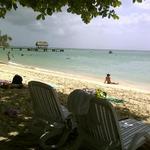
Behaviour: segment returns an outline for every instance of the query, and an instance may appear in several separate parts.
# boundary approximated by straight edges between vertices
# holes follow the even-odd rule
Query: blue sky
[[[37,21],[36,18],[37,14],[30,9],[20,7],[17,11],[12,11],[8,13],[4,19],[0,19],[0,29],[4,35],[5,32],[13,38],[12,45],[25,46],[34,46],[36,41],[43,40],[48,41],[50,47],[76,48],[104,49],[116,49],[139,50],[150,50],[150,41],[149,43],[150,35],[150,0],[147,0],[140,4],[133,4],[131,0],[122,0],[122,6],[116,9],[116,11],[121,18],[119,20],[107,19],[103,19],[100,17],[95,18],[88,24],[83,23],[80,16],[69,14],[64,11],[62,13],[58,13],[51,16],[46,17],[46,20]]]

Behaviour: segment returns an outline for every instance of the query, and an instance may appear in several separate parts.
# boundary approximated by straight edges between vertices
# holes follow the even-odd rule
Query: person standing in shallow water
[[[8,60],[9,62],[10,60],[10,50],[7,54]]]
[[[109,84],[118,84],[120,83],[112,82],[111,79],[110,74],[107,74],[106,78],[105,76],[105,79],[104,83]]]

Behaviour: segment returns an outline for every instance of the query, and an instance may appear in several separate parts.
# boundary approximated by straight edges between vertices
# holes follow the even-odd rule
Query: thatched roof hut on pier
[[[48,42],[44,41],[37,41],[35,44],[37,48],[41,48],[42,49],[47,50],[48,46]]]

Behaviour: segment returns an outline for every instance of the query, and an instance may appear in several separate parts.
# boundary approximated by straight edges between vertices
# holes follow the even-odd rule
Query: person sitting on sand
[[[105,79],[104,83],[111,84],[118,84],[120,83],[112,82],[111,83],[111,79],[110,74],[106,74],[108,75],[105,77]]]

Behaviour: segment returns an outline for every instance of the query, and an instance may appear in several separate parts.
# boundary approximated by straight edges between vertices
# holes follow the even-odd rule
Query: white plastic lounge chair
[[[61,147],[64,143],[67,137],[70,132],[71,128],[70,124],[68,123],[70,120],[70,114],[66,108],[64,106],[60,105],[58,98],[57,93],[54,88],[47,84],[36,81],[30,81],[28,84],[33,106],[34,114],[34,118],[37,120],[39,120],[46,123],[48,128],[51,130],[46,132],[40,137],[40,146],[44,149],[50,149],[56,147]],[[51,145],[46,144],[48,140],[54,138],[52,137],[59,136],[59,138],[61,133],[61,137],[58,141],[56,145],[53,144]]]
[[[87,145],[88,149],[93,150],[134,150],[143,145],[146,140],[150,140],[150,125],[146,124],[143,123],[143,122],[132,119],[126,119],[122,121],[118,121],[117,118],[116,113],[111,103],[104,99],[97,98],[88,94],[81,90],[75,90],[69,95],[68,100],[68,108],[74,115],[77,121],[78,125],[79,135],[77,139],[73,145],[70,149],[71,150],[78,150],[78,149],[84,142],[84,146]],[[82,111],[84,108],[84,112]]]

